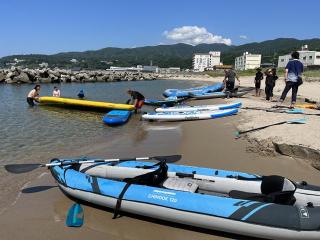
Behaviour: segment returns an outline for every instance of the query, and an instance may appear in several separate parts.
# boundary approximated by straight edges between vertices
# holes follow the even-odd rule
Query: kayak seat
[[[167,178],[162,184],[163,187],[167,189],[182,191],[194,193],[198,191],[199,186],[195,183],[187,179],[181,178]]]
[[[294,196],[294,193],[296,189],[296,185],[290,180],[280,176],[274,175],[269,176],[263,176],[261,183],[261,194],[241,191],[233,190],[229,192],[229,196],[233,198],[258,201],[274,203],[288,205],[293,205],[296,200]]]

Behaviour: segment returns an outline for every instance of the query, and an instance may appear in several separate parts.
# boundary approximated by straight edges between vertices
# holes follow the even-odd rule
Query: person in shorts
[[[35,105],[34,102],[34,101],[38,101],[40,90],[40,85],[37,84],[28,94],[27,97],[27,102],[29,105],[29,106],[33,107]]]
[[[256,73],[254,82],[255,84],[255,89],[256,93],[255,95],[256,97],[260,97],[261,93],[261,81],[262,81],[264,77],[263,76],[262,70],[261,68],[257,68],[257,72]]]
[[[135,107],[135,113],[136,113],[140,110],[144,103],[145,98],[140,92],[131,90],[130,89],[126,92],[130,95],[132,103]]]

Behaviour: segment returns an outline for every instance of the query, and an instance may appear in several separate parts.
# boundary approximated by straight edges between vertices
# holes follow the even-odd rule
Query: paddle
[[[288,110],[274,109],[263,108],[253,107],[244,107],[241,109],[250,110],[259,110],[269,112],[281,113],[296,114],[304,114],[304,111],[301,109],[286,109]]]
[[[84,158],[80,159],[68,160],[64,160],[57,162],[45,164],[36,163],[30,164],[9,164],[4,166],[7,171],[11,173],[17,174],[29,172],[42,167],[47,167],[49,168],[55,166],[62,166],[78,164],[87,163],[93,163],[114,162],[136,161],[142,160],[140,161],[147,160],[151,160],[164,161],[168,163],[171,163],[179,161],[181,159],[181,155],[171,155],[167,156],[163,156],[143,157],[136,158],[116,159],[86,159]],[[58,160],[60,159],[55,159]]]
[[[236,132],[236,138],[240,138],[240,135],[251,132],[261,130],[267,128],[271,126],[279,125],[287,123],[290,124],[304,124],[306,123],[306,119],[304,118],[300,118],[302,119],[293,119],[272,124],[263,126],[261,127],[255,128],[248,130],[244,131],[240,131]]]
[[[71,227],[80,227],[83,225],[84,217],[84,213],[82,208],[80,204],[76,203],[69,208],[66,220],[66,226]]]

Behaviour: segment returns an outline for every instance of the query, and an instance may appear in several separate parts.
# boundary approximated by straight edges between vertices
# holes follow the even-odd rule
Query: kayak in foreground
[[[112,110],[103,117],[103,122],[108,125],[113,126],[125,124],[129,119],[132,114],[132,111],[122,110]]]
[[[221,110],[233,108],[237,108],[241,107],[242,103],[240,102],[237,102],[233,103],[224,104],[210,105],[202,105],[194,106],[182,105],[174,107],[160,108],[156,108],[155,111],[158,112],[180,112],[199,111],[208,111]]]
[[[125,104],[121,104],[106,102],[93,101],[68,98],[54,97],[44,96],[39,98],[39,101],[41,105],[48,105],[66,108],[73,108],[89,110],[105,110],[110,109],[129,110],[134,110],[134,106],[133,105]]]
[[[238,111],[238,109],[224,109],[226,110],[207,111],[203,111],[183,112],[154,112],[141,115],[143,120],[148,120],[153,121],[151,120],[164,121],[171,121],[192,120],[196,120],[213,119],[222,117],[229,116],[236,114]]]
[[[280,176],[262,176],[240,172],[172,164],[167,164],[163,162],[155,163],[131,160],[121,161],[115,159],[113,162],[105,163],[101,162],[86,164],[64,164],[50,167],[51,173],[62,191],[71,197],[104,207],[114,209],[114,219],[118,216],[119,212],[126,212],[181,224],[265,239],[320,239],[320,187],[311,185],[305,182],[297,183]],[[58,164],[61,160],[52,160]]]
[[[219,98],[236,97],[241,97],[250,92],[251,91],[236,91],[238,92],[230,93],[225,92],[221,92],[203,93],[205,92],[190,93],[190,97],[197,99],[206,99]]]

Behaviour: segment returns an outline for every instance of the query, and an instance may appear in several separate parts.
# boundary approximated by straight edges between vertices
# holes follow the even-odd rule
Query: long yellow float
[[[131,110],[135,110],[133,105],[125,104],[120,104],[105,102],[94,101],[66,98],[52,97],[48,96],[44,96],[39,98],[39,100],[40,104],[47,105],[52,105],[62,107],[69,107],[69,108],[73,107],[78,108],[95,109],[99,109],[103,110],[108,109]]]

